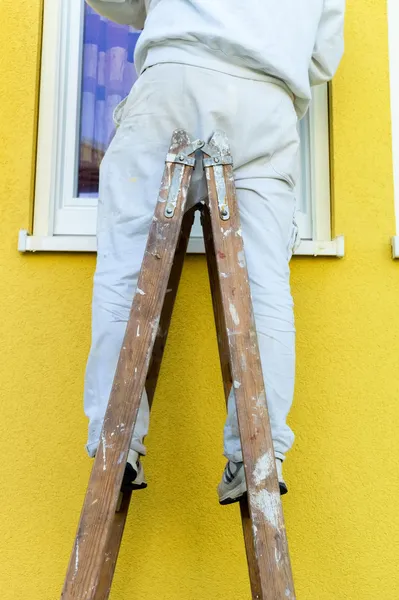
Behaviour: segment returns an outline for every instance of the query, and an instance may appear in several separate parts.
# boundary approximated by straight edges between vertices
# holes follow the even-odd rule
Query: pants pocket
[[[120,126],[123,116],[123,112],[129,96],[126,96],[115,108],[113,112],[113,119],[116,129]]]
[[[296,218],[296,209],[295,209],[292,220],[292,224],[291,233],[288,245],[287,251],[288,263],[291,259],[293,254],[300,244],[301,240],[299,233],[299,229]]]

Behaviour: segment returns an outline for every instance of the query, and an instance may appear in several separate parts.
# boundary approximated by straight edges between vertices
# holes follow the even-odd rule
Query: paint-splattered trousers
[[[166,156],[173,130],[183,128],[195,137],[208,140],[217,128],[227,132],[232,151],[239,209],[262,365],[276,456],[282,459],[293,444],[294,436],[286,421],[293,399],[295,367],[295,329],[289,279],[289,264],[296,235],[295,216],[295,187],[299,145],[296,115],[290,93],[279,81],[266,78],[260,81],[237,77],[210,70],[176,64],[161,64],[147,70],[139,79],[119,114],[120,124],[101,165],[97,231],[98,251],[94,285],[92,313],[92,342],[85,378],[85,411],[90,421],[87,448],[90,457],[95,454],[143,257],[148,233],[156,204]],[[228,404],[228,416],[224,431],[225,456],[234,461],[242,460],[234,396],[231,392]],[[143,441],[149,426],[148,400],[144,394],[130,447],[142,454],[147,453]],[[207,197],[201,165],[197,165],[193,175],[187,208]]]

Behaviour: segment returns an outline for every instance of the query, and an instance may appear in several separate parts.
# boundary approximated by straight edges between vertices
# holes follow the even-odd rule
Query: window
[[[20,233],[19,247],[22,251],[33,250],[95,251],[96,210],[98,186],[98,165],[113,134],[112,110],[128,93],[136,78],[133,62],[134,49],[139,33],[132,28],[114,24],[101,17],[81,0],[45,0],[37,164],[33,234]],[[314,90],[314,100],[310,114],[299,124],[302,141],[301,176],[298,191],[298,223],[302,241],[296,254],[343,255],[342,239],[331,240],[330,209],[328,106],[327,85]],[[203,252],[201,227],[196,222],[189,248],[190,252]]]
[[[399,5],[397,0],[388,0],[389,49],[390,69],[391,103],[392,137],[394,184],[395,212],[396,220],[396,234],[392,239],[392,248],[393,258],[399,258]]]

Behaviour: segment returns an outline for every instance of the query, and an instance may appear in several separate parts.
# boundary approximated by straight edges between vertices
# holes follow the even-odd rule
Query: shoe
[[[129,450],[128,457],[125,470],[121,488],[122,491],[132,491],[147,488],[147,483],[145,480],[144,470],[142,465],[140,461],[140,457],[137,451]]]
[[[222,479],[218,487],[219,503],[222,505],[227,505],[237,502],[246,494],[247,490],[244,469],[243,462],[236,462],[228,461],[224,471]],[[280,495],[284,495],[289,491],[283,478],[282,469],[282,461],[276,458],[276,464],[280,491]]]

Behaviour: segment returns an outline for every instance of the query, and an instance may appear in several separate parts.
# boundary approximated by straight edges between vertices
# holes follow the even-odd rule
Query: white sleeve
[[[146,17],[146,13],[145,0],[86,0],[87,2],[95,11],[109,19],[120,24],[130,25],[139,30],[143,29]]]
[[[344,48],[344,26],[345,0],[324,0],[324,6],[317,34],[316,41],[310,65],[309,74],[311,85],[316,85],[324,83],[332,79],[337,69],[343,54]]]

